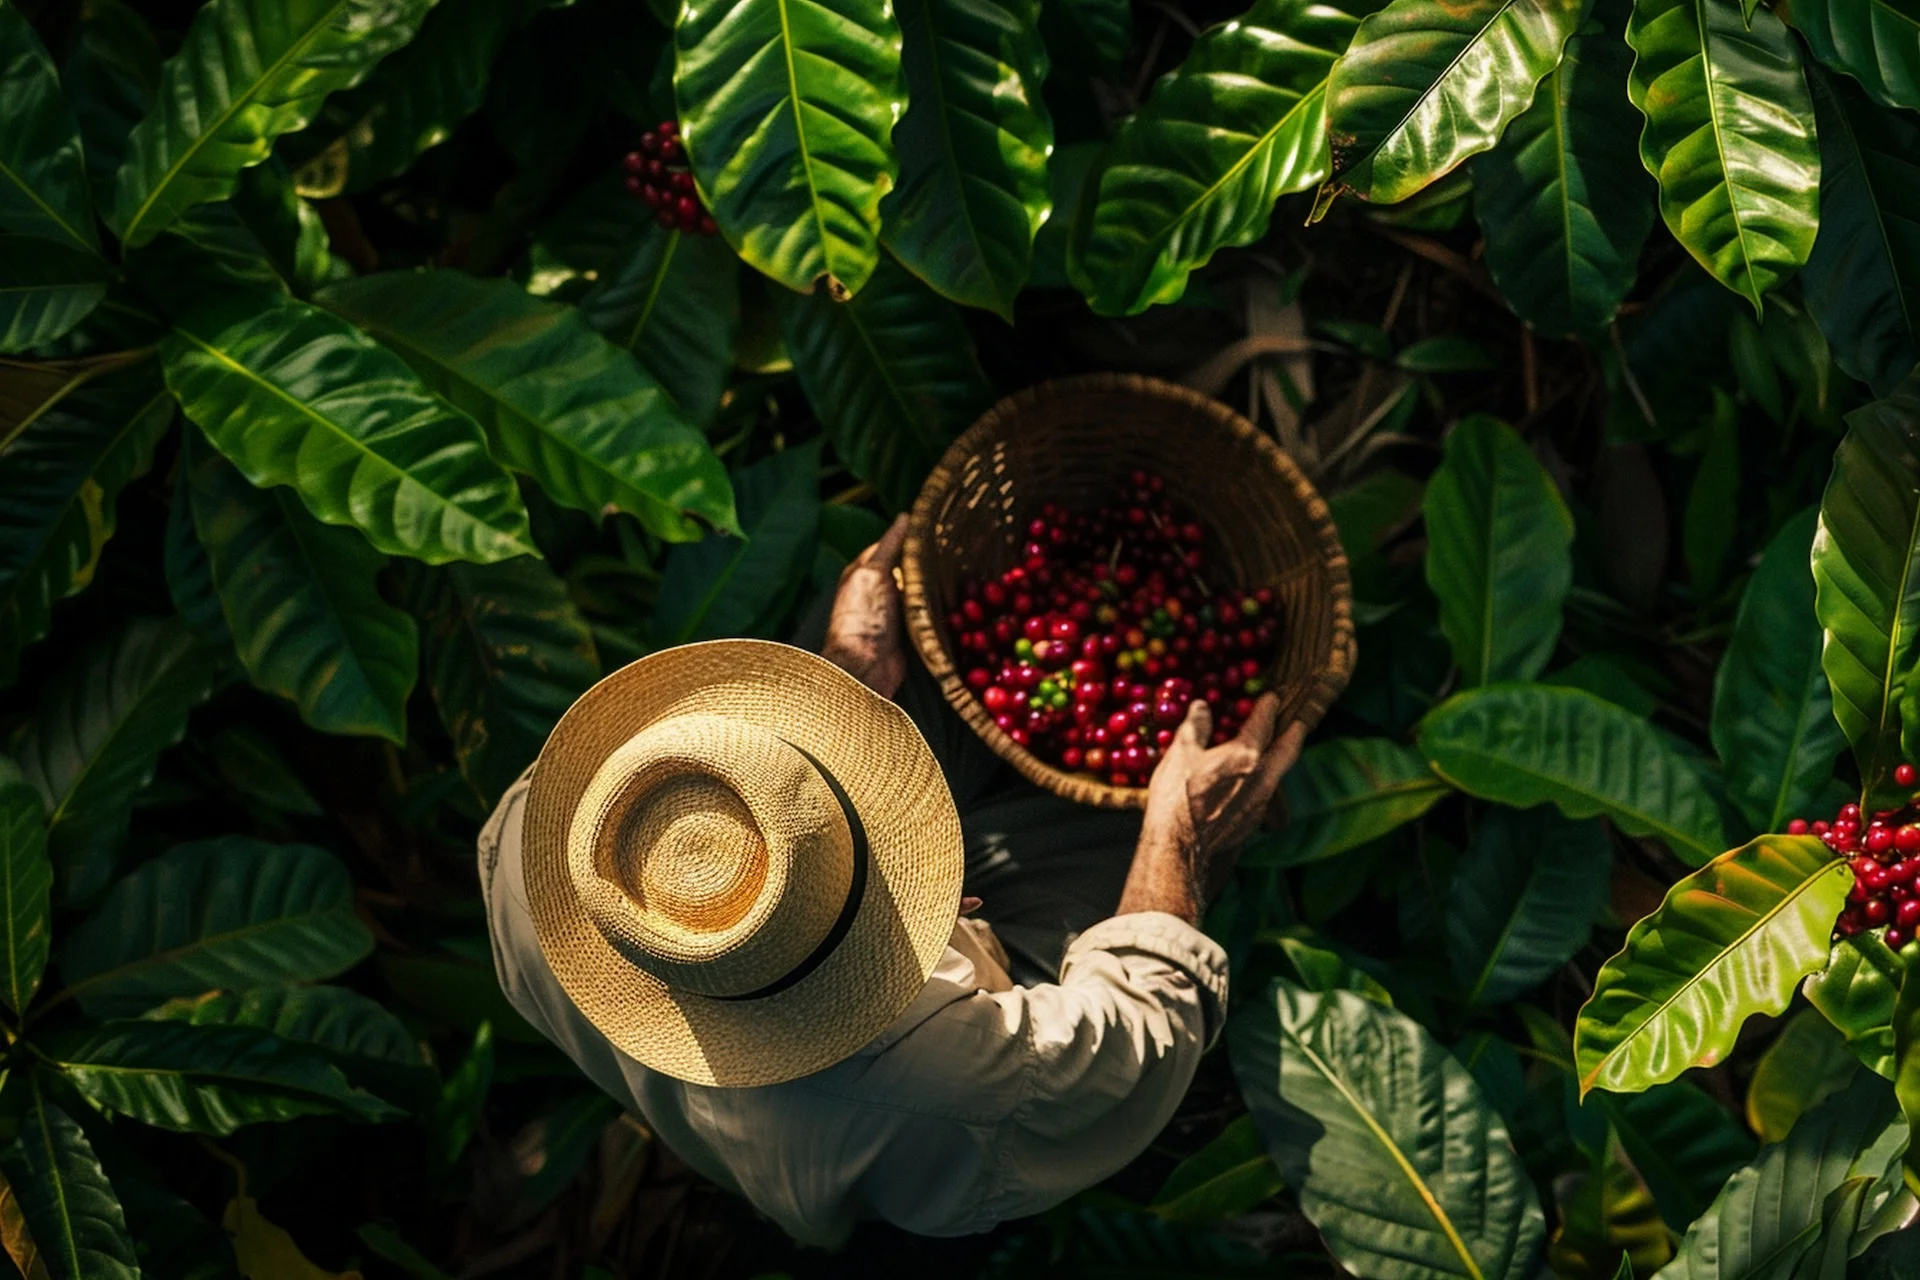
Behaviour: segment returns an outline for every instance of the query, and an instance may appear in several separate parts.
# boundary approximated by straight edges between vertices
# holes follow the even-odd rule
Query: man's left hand
[[[907,674],[902,600],[893,574],[901,559],[908,519],[901,514],[877,543],[869,547],[842,572],[821,654],[884,697],[893,698]]]

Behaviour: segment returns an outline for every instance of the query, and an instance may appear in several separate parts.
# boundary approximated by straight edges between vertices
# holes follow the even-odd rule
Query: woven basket
[[[910,516],[902,572],[907,624],[925,663],[956,710],[996,752],[1032,781],[1071,800],[1107,808],[1143,808],[1146,789],[1120,788],[1047,765],[1001,731],[957,670],[947,621],[965,582],[999,574],[1019,560],[1025,526],[1046,500],[1079,510],[1110,502],[1128,474],[1139,468],[1163,477],[1172,496],[1207,528],[1208,561],[1220,586],[1275,589],[1283,648],[1266,678],[1282,702],[1282,719],[1316,724],[1350,678],[1356,656],[1347,561],[1325,502],[1287,456],[1243,417],[1192,390],[1142,376],[1107,374],[1052,381],[1004,399],[955,441],[923,486]]]

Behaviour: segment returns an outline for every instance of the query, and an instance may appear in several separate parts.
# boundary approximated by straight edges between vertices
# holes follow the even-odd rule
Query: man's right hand
[[[1205,702],[1194,702],[1151,780],[1141,838],[1117,914],[1164,910],[1196,924],[1207,902],[1219,891],[1232,871],[1240,845],[1257,829],[1283,776],[1298,759],[1306,729],[1297,721],[1278,736],[1279,700],[1270,693],[1262,696],[1237,736],[1215,747],[1205,746],[1212,732],[1212,715]]]

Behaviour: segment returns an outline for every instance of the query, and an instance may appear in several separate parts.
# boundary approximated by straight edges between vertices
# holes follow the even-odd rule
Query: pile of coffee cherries
[[[1173,503],[1159,477],[1136,470],[1120,499],[1095,511],[1070,512],[1046,503],[1026,528],[1021,561],[993,579],[967,582],[948,621],[965,681],[1001,730],[1046,763],[1120,787],[1144,787],[1195,698],[1209,702],[1214,715],[1213,742],[1231,737],[1251,713],[1277,649],[1278,625],[1272,589],[1239,590],[1209,585],[1202,527]]]
[[[1836,939],[1885,926],[1885,945],[1897,950],[1913,939],[1920,928],[1920,812],[1913,807],[1864,814],[1857,803],[1848,802],[1831,821],[1792,820],[1787,827],[1787,834],[1819,836],[1837,855],[1848,857],[1856,879],[1833,931]],[[1894,785],[1911,790],[1920,774],[1911,763],[1900,763],[1893,772]]]
[[[637,149],[625,154],[626,189],[654,210],[659,224],[666,229],[710,236],[718,232],[713,219],[700,204],[694,179],[689,169],[676,120],[666,120],[642,134]]]

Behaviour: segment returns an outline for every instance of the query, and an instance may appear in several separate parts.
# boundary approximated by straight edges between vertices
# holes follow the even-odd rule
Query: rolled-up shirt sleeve
[[[1069,946],[1058,983],[975,995],[948,1006],[894,1047],[923,1072],[944,1058],[948,1087],[998,1101],[990,1121],[968,1125],[967,1137],[922,1126],[920,1161],[947,1162],[947,1177],[893,1180],[878,1164],[862,1189],[876,1214],[922,1233],[945,1235],[984,1230],[1005,1219],[1040,1212],[1118,1171],[1142,1152],[1169,1121],[1190,1084],[1201,1056],[1220,1033],[1227,999],[1227,960],[1220,947],[1194,927],[1169,914],[1141,913],[1111,918],[1089,929]]]

